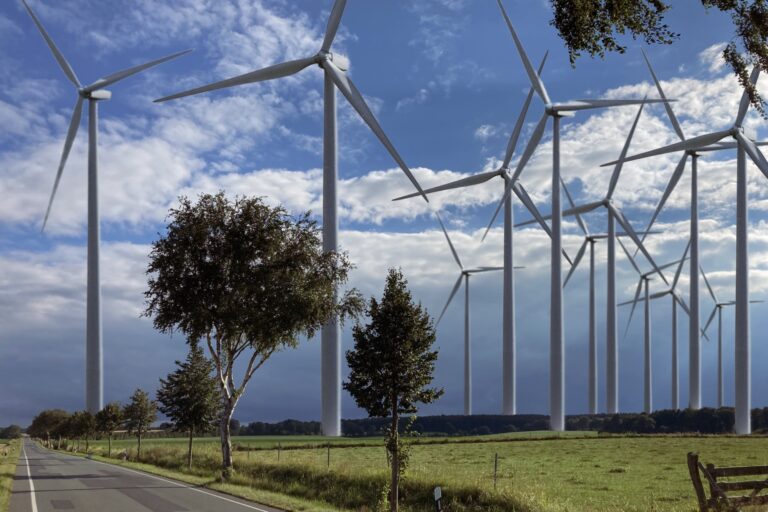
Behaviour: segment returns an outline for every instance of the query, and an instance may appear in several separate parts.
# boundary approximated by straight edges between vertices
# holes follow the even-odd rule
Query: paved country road
[[[61,511],[114,512],[198,512],[281,512],[277,509],[248,502],[186,484],[121,467],[46,450],[25,437],[23,441],[23,448],[16,471],[10,502],[10,512],[44,512]]]

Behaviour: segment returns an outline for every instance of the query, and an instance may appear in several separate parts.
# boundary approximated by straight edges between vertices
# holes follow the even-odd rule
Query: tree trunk
[[[137,454],[137,461],[140,461],[141,451],[141,435],[140,430],[137,436],[138,441]]]
[[[88,454],[89,448],[89,438],[87,435],[85,438],[85,453]]]
[[[193,436],[193,429],[189,429],[189,436],[188,457],[188,469],[191,470],[192,468],[192,458]]]
[[[58,450],[62,449],[61,448],[61,444],[62,438],[61,436],[58,436],[57,449]]]
[[[112,436],[111,432],[108,436],[108,457],[111,457],[111,448]]]
[[[227,403],[225,406],[220,418],[220,431],[222,455],[222,476],[224,480],[227,480],[231,475],[233,471],[232,448],[231,440],[230,423],[234,408],[231,403]]]
[[[399,418],[396,410],[393,410],[391,430],[391,457],[392,461],[391,468],[390,506],[391,512],[398,512],[399,492],[399,474],[400,470],[399,463],[399,446],[398,442],[399,438],[399,433],[398,428]]]

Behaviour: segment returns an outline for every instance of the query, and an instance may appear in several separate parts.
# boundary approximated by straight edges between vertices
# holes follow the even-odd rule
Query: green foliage
[[[13,424],[0,430],[0,439],[4,439],[9,440],[20,438],[22,433],[22,428],[17,425]]]
[[[224,473],[228,474],[232,468],[229,423],[236,406],[253,374],[277,351],[297,346],[300,335],[311,336],[332,317],[354,315],[363,307],[357,291],[348,291],[341,300],[337,299],[336,289],[345,283],[352,266],[345,254],[323,251],[317,224],[306,214],[293,219],[282,207],[271,207],[259,198],[238,197],[231,201],[221,192],[215,195],[201,195],[196,204],[182,197],[178,208],[172,209],[165,235],[154,243],[147,272],[149,276],[145,315],[153,317],[155,328],[167,333],[180,331],[190,340],[204,339],[216,369],[222,404],[220,424]],[[246,360],[242,377],[235,379],[235,362],[243,355]]]
[[[123,414],[126,427],[129,433],[133,433],[137,438],[138,444],[137,456],[141,457],[141,440],[143,435],[150,429],[152,424],[157,418],[157,405],[154,401],[150,399],[148,394],[140,389],[136,389],[132,395],[129,403],[123,408]]]
[[[111,402],[104,406],[95,416],[97,431],[110,437],[123,423],[123,410],[118,402]]]
[[[66,411],[59,409],[42,410],[33,420],[27,431],[30,436],[35,438],[46,439],[59,429],[66,426],[66,422],[69,416]]]
[[[354,349],[346,353],[350,376],[344,387],[354,398],[358,406],[366,410],[372,417],[389,417],[393,414],[413,414],[417,412],[416,403],[431,403],[443,395],[443,390],[428,387],[432,380],[438,352],[431,349],[435,340],[435,331],[430,317],[420,304],[414,304],[405,279],[399,270],[390,269],[383,297],[380,303],[373,297],[367,310],[371,322],[365,326],[358,324],[353,328]]]
[[[160,379],[161,385],[157,392],[157,399],[159,403],[159,410],[171,420],[174,430],[183,432],[200,433],[208,432],[219,415],[219,406],[217,382],[213,374],[215,368],[212,362],[206,358],[201,348],[195,343],[191,345],[185,362],[176,361],[177,369],[164,379]]]
[[[664,14],[670,9],[670,3],[662,0],[551,0],[554,17],[551,23],[556,28],[567,46],[572,64],[583,52],[603,57],[606,51],[624,53],[627,48],[618,41],[618,37],[627,34],[635,38],[640,37],[650,44],[669,44],[678,37],[664,22]],[[700,0],[705,9],[717,9],[731,16],[734,26],[734,38],[723,51],[723,57],[749,95],[752,105],[765,117],[765,103],[749,79],[748,66],[753,65],[768,71],[768,48],[765,41],[768,36],[768,6],[764,0]]]
[[[416,414],[418,403],[430,403],[438,399],[443,393],[442,389],[427,387],[432,383],[437,351],[431,350],[435,340],[435,331],[430,317],[420,304],[415,304],[407,287],[407,281],[398,269],[390,269],[381,303],[371,298],[368,313],[371,322],[365,326],[357,325],[353,328],[354,349],[346,353],[350,376],[344,387],[354,398],[358,406],[366,410],[372,417],[391,417],[392,421],[386,432],[386,446],[392,470],[390,489],[390,505],[393,512],[398,511],[399,480],[408,465],[409,449],[399,435],[399,415],[404,414]]]

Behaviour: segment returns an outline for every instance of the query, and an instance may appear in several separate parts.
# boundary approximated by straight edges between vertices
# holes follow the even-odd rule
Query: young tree
[[[104,406],[95,416],[97,429],[100,433],[108,435],[108,457],[111,457],[111,444],[114,431],[120,427],[123,421],[123,411],[118,402],[111,402]]]
[[[83,419],[83,411],[76,411],[70,415],[67,421],[66,429],[70,438],[77,441],[75,449],[76,453],[80,451],[80,442],[85,433],[84,431],[84,427],[86,423]]]
[[[407,463],[407,453],[403,453],[403,447],[398,430],[400,415],[417,413],[417,403],[427,404],[437,400],[443,393],[442,389],[430,388],[438,352],[432,349],[435,339],[435,330],[429,315],[420,304],[415,304],[407,287],[407,282],[399,270],[390,269],[381,303],[371,298],[368,310],[370,323],[364,326],[356,325],[353,330],[354,349],[345,353],[350,370],[349,381],[344,383],[344,387],[354,398],[358,406],[366,410],[371,417],[391,417],[391,423],[387,432],[387,449],[390,455],[391,465],[390,507],[392,512],[396,512],[398,508],[399,486],[400,476]]]
[[[649,44],[659,43],[668,44],[678,37],[664,22],[664,15],[670,8],[671,2],[659,0],[551,0],[554,18],[551,22],[566,43],[572,64],[584,50],[592,56],[598,55],[602,57],[606,51],[624,52],[627,48],[618,41],[619,36],[628,33],[635,37],[641,37]],[[763,0],[699,0],[705,9],[717,9],[731,16],[736,35],[723,50],[723,58],[731,67],[741,84],[747,91],[755,108],[765,116],[765,105],[755,86],[749,80],[748,65],[754,65],[768,71],[768,47],[765,42],[768,35],[768,4]],[[746,56],[739,51],[744,49]]]
[[[157,399],[160,404],[159,409],[164,414],[172,421],[174,430],[188,433],[189,438],[187,464],[190,470],[192,466],[192,450],[194,433],[208,432],[220,414],[220,403],[217,382],[213,374],[215,368],[212,362],[206,358],[202,350],[197,343],[192,342],[185,362],[175,361],[178,368],[164,379],[160,379],[161,386],[157,393]]]
[[[157,418],[157,404],[152,400],[150,400],[149,395],[141,389],[137,389],[130,398],[130,402],[124,407],[123,414],[126,427],[129,433],[135,434],[137,438],[137,460],[140,460],[142,436],[150,429],[151,425]]]
[[[224,479],[233,471],[230,424],[235,408],[255,372],[277,351],[297,346],[300,334],[310,337],[333,316],[345,317],[360,310],[363,304],[355,290],[349,291],[339,301],[335,290],[345,282],[352,266],[345,254],[323,251],[317,224],[306,214],[293,219],[282,207],[271,207],[259,198],[239,197],[230,202],[221,191],[216,195],[201,195],[196,205],[181,197],[179,207],[171,210],[166,234],[154,243],[150,256],[146,314],[154,317],[155,328],[167,333],[181,331],[190,340],[204,340],[215,366],[222,407],[219,421]],[[245,369],[238,378],[235,374],[235,366]]]
[[[88,453],[89,449],[89,441],[96,434],[97,426],[94,415],[85,410],[77,413],[78,431],[85,441],[85,453]]]

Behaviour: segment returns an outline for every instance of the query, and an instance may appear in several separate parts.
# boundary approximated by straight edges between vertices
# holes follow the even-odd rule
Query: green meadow
[[[443,488],[444,502],[450,511],[542,511],[546,512],[613,511],[697,511],[686,463],[686,453],[697,450],[703,461],[720,465],[768,465],[768,437],[706,436],[599,436],[592,432],[570,432],[558,437],[548,431],[467,438],[417,438],[412,448],[410,465],[402,493],[404,510],[416,511],[431,510],[431,490],[438,485]],[[387,457],[381,439],[298,437],[235,437],[237,474],[228,492],[254,497],[250,493],[260,491],[268,503],[287,506],[276,497],[282,495],[289,497],[291,510],[316,510],[320,503],[337,510],[374,511],[384,492],[388,476]],[[151,439],[143,442],[142,461],[156,466],[169,476],[183,477],[186,439]],[[219,455],[216,437],[195,440],[195,468],[187,476],[205,479],[214,484]],[[135,458],[135,440],[126,439],[113,442],[113,451],[128,450],[130,460]],[[98,455],[106,455],[106,441],[91,442],[92,451]],[[494,465],[498,455],[498,467],[494,482]]]

